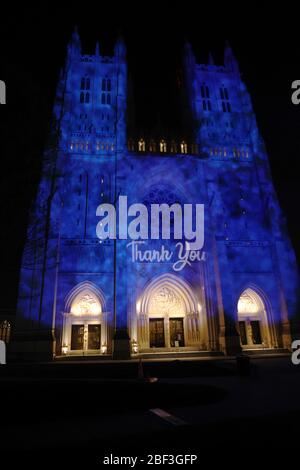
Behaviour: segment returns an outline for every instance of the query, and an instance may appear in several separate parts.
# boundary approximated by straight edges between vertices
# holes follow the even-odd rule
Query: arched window
[[[134,151],[135,149],[135,147],[133,139],[129,139],[128,142],[128,150],[130,151]]]
[[[0,340],[4,341],[7,345],[9,343],[11,332],[11,323],[6,320],[0,324]]]
[[[102,92],[101,97],[101,104],[104,104],[111,105],[111,92],[112,88],[111,79],[107,78],[103,78],[102,81],[101,88]]]
[[[85,96],[85,103],[89,103],[90,99],[90,93],[86,93]]]
[[[82,91],[80,94],[80,103],[84,103],[84,94]]]
[[[152,152],[156,152],[156,142],[153,140],[151,140],[149,144],[149,151]]]
[[[202,101],[202,109],[205,111],[211,111],[212,107],[211,106],[210,93],[209,88],[205,83],[201,85],[200,90],[201,97]]]
[[[223,85],[220,89],[220,95],[221,99],[222,107],[223,112],[231,112],[231,107],[228,90]]]
[[[88,77],[82,77],[81,80],[81,84],[80,89],[83,90],[90,90],[90,78]]]
[[[146,149],[145,142],[143,138],[141,138],[138,142],[138,149],[140,152],[144,152]]]
[[[167,151],[167,146],[166,141],[162,139],[160,142],[160,152],[162,153],[166,153]]]
[[[188,149],[187,148],[187,143],[184,141],[182,141],[180,145],[180,149],[182,154],[187,154]]]
[[[177,153],[177,145],[175,141],[173,139],[171,142],[170,149],[171,153]]]

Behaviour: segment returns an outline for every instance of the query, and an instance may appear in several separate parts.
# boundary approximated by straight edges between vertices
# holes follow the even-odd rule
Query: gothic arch
[[[179,324],[184,338],[180,343],[180,347],[191,347],[197,350],[201,348],[206,341],[207,334],[206,329],[206,322],[202,321],[201,314],[201,306],[198,304],[192,288],[187,281],[171,273],[167,273],[157,277],[149,282],[144,288],[143,293],[137,301],[136,309],[137,321],[137,343],[140,350],[148,350],[151,346],[151,325],[156,321],[163,325],[164,343],[164,348],[172,348],[176,344],[173,340],[172,333],[175,323]]]
[[[270,348],[277,347],[278,345],[274,320],[271,304],[267,296],[263,290],[254,284],[251,283],[244,286],[239,293],[237,304],[237,317],[238,319],[242,345],[244,348],[265,347]],[[253,333],[253,327],[251,332],[251,326],[256,324],[256,333]],[[256,337],[253,341],[254,335]]]
[[[65,307],[63,317],[62,354],[106,354],[108,350],[108,330],[106,305],[103,292],[93,283],[89,281],[83,281],[72,288],[65,298]]]
[[[78,295],[84,292],[89,292],[95,296],[98,300],[101,305],[101,309],[102,311],[106,311],[106,304],[104,295],[101,289],[98,287],[93,283],[89,281],[83,281],[75,286],[75,287],[71,289],[65,298],[65,312],[70,313],[71,308],[72,304]]]
[[[182,312],[185,314],[190,313],[194,313],[198,312],[197,303],[193,293],[192,289],[187,282],[178,276],[168,273],[157,277],[153,280],[145,287],[144,292],[141,298],[140,305],[140,311],[148,314],[150,313],[149,308],[151,308],[151,300],[153,299],[153,295],[158,291],[165,288],[173,291],[176,296],[181,299],[183,308]]]

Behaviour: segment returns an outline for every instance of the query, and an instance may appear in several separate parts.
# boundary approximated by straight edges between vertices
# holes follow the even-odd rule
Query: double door
[[[242,346],[250,346],[261,345],[262,343],[261,325],[259,320],[248,320],[248,319],[244,321],[239,321],[239,326],[241,342]]]
[[[101,324],[73,324],[71,334],[71,350],[99,350],[101,342]]]
[[[165,322],[164,318],[152,318],[149,320],[150,340],[150,348],[162,348],[166,346],[165,329]],[[184,347],[184,337],[183,318],[172,318],[168,320],[169,322],[169,341],[171,347]]]

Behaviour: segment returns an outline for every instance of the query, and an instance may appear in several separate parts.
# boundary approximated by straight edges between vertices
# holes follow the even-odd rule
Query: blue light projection
[[[291,335],[296,335],[299,321],[298,294],[298,274],[294,252],[289,240],[272,181],[266,150],[258,129],[249,94],[241,79],[238,64],[230,47],[226,44],[223,67],[215,65],[211,57],[208,65],[197,65],[191,46],[186,43],[184,51],[184,79],[186,102],[182,116],[194,123],[193,141],[187,142],[178,136],[178,142],[155,142],[144,137],[142,142],[131,140],[128,148],[126,126],[127,80],[126,48],[121,38],[117,40],[113,57],[102,57],[98,43],[94,55],[82,55],[79,35],[76,29],[67,50],[66,65],[59,78],[55,103],[52,130],[44,157],[43,171],[37,197],[31,214],[21,271],[15,353],[32,357],[77,353],[111,354],[114,349],[114,332],[128,333],[132,354],[151,347],[151,318],[164,318],[164,348],[173,347],[173,318],[183,317],[185,347],[231,354],[241,350],[241,323],[245,320],[251,348],[255,346],[255,321],[261,321],[261,348],[290,347]],[[106,240],[100,243],[96,235],[97,218],[96,209],[102,203],[116,204],[119,195],[127,195],[128,204],[170,201],[205,205],[205,258],[201,261],[196,260],[177,273],[172,268],[173,262],[132,262],[128,240]],[[96,351],[90,347],[90,325],[101,323],[101,336]],[[176,240],[149,240],[145,249],[155,249],[162,246],[174,250]],[[260,311],[255,299],[243,293],[250,291],[259,297],[264,312]],[[93,317],[93,312],[100,311],[99,317]]]

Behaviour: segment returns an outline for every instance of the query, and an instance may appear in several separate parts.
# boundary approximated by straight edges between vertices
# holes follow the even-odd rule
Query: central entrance
[[[142,296],[137,300],[136,309],[136,323],[132,322],[132,336],[134,344],[136,344],[139,351],[148,353],[148,350],[159,349],[158,353],[181,349],[186,350],[199,350],[204,344],[206,336],[206,325],[204,316],[201,324],[200,318],[201,304],[197,303],[192,289],[186,281],[178,276],[168,273],[156,278],[146,286]]]

